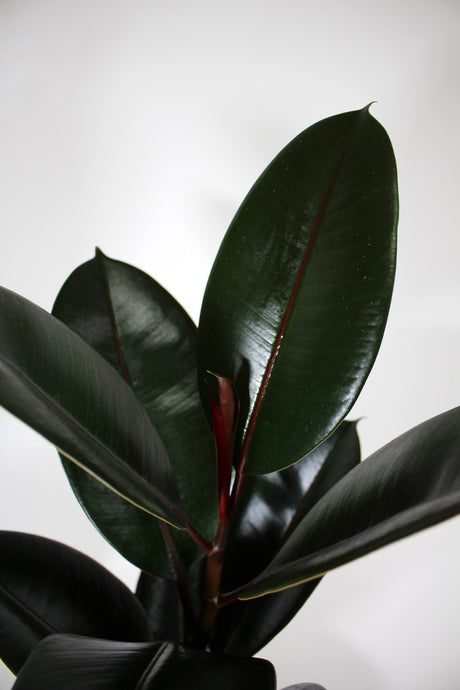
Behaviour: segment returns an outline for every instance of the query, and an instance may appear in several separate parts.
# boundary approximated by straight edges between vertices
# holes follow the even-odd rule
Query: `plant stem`
[[[174,572],[176,585],[184,614],[186,631],[192,630],[196,624],[196,618],[190,598],[184,568],[182,562],[171,535],[170,527],[165,522],[160,523],[164,540],[171,562]]]
[[[187,522],[186,530],[188,534],[203,551],[209,556],[212,552],[213,548],[213,544],[204,538],[191,522]]]
[[[207,634],[211,629],[219,609],[220,585],[222,573],[224,552],[227,541],[229,528],[229,522],[220,521],[212,549],[208,556],[207,563],[204,598],[204,603],[200,621],[200,630],[202,634]]]

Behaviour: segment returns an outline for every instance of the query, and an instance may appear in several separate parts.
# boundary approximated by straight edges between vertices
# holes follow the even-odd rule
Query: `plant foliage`
[[[327,571],[404,536],[456,514],[460,509],[460,407],[417,426],[361,463],[356,424],[344,420],[364,384],[378,352],[389,309],[395,270],[397,210],[396,166],[388,134],[366,109],[325,119],[297,136],[262,173],[239,209],[220,247],[206,289],[198,328],[171,295],[144,272],[96,251],[95,258],[78,267],[63,285],[51,314],[5,288],[0,291],[0,403],[55,444],[77,499],[98,530],[125,557],[141,570],[134,594],[96,562],[69,547],[30,534],[0,532],[0,654],[17,678],[14,689],[171,690],[178,688],[275,690],[275,674],[270,662],[252,657],[296,614]],[[315,684],[301,683],[290,690],[321,689]]]

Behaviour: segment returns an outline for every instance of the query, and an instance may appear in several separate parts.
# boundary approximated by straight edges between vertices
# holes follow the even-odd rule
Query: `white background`
[[[250,186],[274,155],[300,131],[321,118],[378,101],[371,109],[390,134],[398,162],[401,204],[398,272],[391,314],[379,358],[351,417],[365,416],[360,426],[364,456],[413,425],[459,403],[459,239],[460,5],[457,0],[354,0],[317,3],[302,0],[221,2],[200,0],[0,0],[0,217],[1,225],[0,282],[50,310],[59,287],[74,267],[92,257],[95,246],[150,273],[180,300],[196,321],[207,276],[224,231]],[[460,636],[460,522],[457,518],[329,574],[299,615],[262,653],[276,665],[280,688],[293,682],[316,681],[333,690],[452,690],[460,687],[458,644]],[[0,416],[0,527],[34,532],[66,542],[99,559],[132,586],[137,575],[97,534],[74,501],[53,447],[4,411]],[[9,689],[14,679],[2,668],[0,688]]]

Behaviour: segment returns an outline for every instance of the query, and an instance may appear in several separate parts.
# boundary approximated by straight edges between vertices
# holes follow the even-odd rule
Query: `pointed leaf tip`
[[[220,248],[206,288],[199,324],[199,368],[217,371],[235,383],[241,403],[241,420],[235,445],[241,455],[245,473],[261,474],[279,470],[301,459],[335,429],[356,400],[377,355],[387,317],[394,281],[397,214],[396,166],[391,144],[385,130],[365,109],[326,119],[301,133],[274,159],[252,188],[234,218]]]

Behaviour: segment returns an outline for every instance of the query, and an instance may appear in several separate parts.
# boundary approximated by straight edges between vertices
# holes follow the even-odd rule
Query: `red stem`
[[[204,538],[200,533],[193,525],[189,520],[187,523],[186,530],[189,535],[201,549],[208,555],[212,552],[213,548],[213,544]]]

